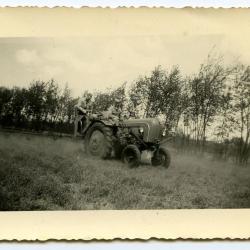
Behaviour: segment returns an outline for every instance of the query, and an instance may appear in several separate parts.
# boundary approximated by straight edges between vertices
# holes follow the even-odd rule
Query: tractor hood
[[[139,135],[139,129],[142,130],[143,130],[143,140],[146,142],[155,142],[155,140],[160,140],[162,136],[163,127],[161,125],[158,119],[156,118],[148,118],[144,119],[131,119],[123,121],[123,124],[132,129],[133,133]]]

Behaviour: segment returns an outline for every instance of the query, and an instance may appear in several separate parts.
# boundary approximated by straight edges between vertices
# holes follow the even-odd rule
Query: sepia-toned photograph
[[[91,22],[80,23],[87,31],[81,34],[28,36],[0,36],[0,211],[110,210],[195,209],[250,208],[250,37],[249,32],[250,10],[214,11],[183,9],[157,13],[148,9],[147,13],[131,9],[132,19],[126,18],[127,12],[120,11],[119,17],[112,11],[110,20],[114,25],[107,31],[97,28],[91,33],[92,26],[105,21],[105,14]],[[125,30],[128,24],[132,25],[135,15],[145,21],[144,25],[135,22],[135,27],[143,32],[136,33],[132,28]]]

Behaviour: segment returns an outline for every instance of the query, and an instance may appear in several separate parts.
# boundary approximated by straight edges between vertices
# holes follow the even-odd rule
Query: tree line
[[[222,58],[209,55],[205,62],[201,64],[197,73],[187,76],[183,74],[177,65],[169,69],[164,69],[160,66],[156,67],[149,75],[139,77],[129,85],[125,83],[116,88],[111,88],[104,91],[96,91],[90,92],[86,90],[81,97],[90,102],[94,113],[106,110],[112,106],[116,109],[120,118],[135,118],[158,117],[167,129],[168,132],[174,130],[180,142],[179,146],[192,144],[203,150],[209,143],[210,137],[217,141],[216,152],[226,159],[231,153],[239,163],[247,163],[250,153],[250,66],[241,64],[226,66]],[[0,87],[0,124],[4,126],[42,130],[51,130],[63,132],[71,132],[74,112],[74,107],[80,99],[72,96],[71,90],[67,86],[61,90],[54,79],[47,82],[41,81],[33,81],[28,88],[12,88]]]
[[[0,87],[0,124],[5,127],[11,127],[29,129],[38,131],[47,130],[66,132],[71,132],[71,128],[70,123],[73,121],[74,107],[77,102],[77,98],[73,98],[70,90],[67,86],[62,90],[59,88],[57,83],[53,79],[47,82],[41,81],[33,81],[28,88],[24,88],[14,87],[12,88]]]

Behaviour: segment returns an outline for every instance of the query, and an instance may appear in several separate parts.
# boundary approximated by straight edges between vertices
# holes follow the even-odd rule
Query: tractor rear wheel
[[[138,166],[140,163],[141,158],[141,154],[137,146],[133,145],[127,145],[123,150],[122,154],[122,158],[123,162],[127,164],[128,166],[132,168],[133,167],[138,167]]]
[[[91,155],[96,157],[105,159],[111,157],[112,150],[113,146],[113,133],[111,128],[101,123],[94,123],[89,129],[86,135],[85,140],[85,149],[87,153]]]
[[[166,148],[160,147],[154,154],[151,160],[152,165],[155,166],[160,166],[160,165],[166,168],[168,168],[170,164],[171,158],[170,153]]]

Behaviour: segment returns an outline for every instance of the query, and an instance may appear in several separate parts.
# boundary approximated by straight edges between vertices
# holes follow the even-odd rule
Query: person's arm
[[[79,106],[77,106],[78,112],[79,110],[82,114],[86,114],[86,109],[83,108]]]

